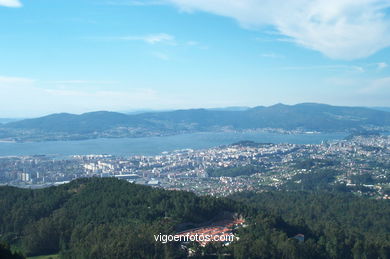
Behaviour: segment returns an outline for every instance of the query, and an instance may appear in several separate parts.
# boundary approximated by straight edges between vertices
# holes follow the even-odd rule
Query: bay
[[[262,143],[280,143],[303,144],[318,144],[324,141],[337,140],[342,139],[348,134],[344,133],[327,133],[305,134],[286,134],[262,132],[247,132],[243,133],[231,132],[207,132],[203,133],[197,133],[160,137],[130,138],[122,138],[118,139],[112,138],[106,138],[86,140],[70,141],[55,141],[33,142],[18,143],[0,142],[0,156],[16,156],[39,155],[67,156],[72,155],[103,154],[108,154],[118,156],[147,155],[156,155],[166,151],[172,151],[182,149],[204,149],[218,146],[231,144],[240,141],[247,140]]]

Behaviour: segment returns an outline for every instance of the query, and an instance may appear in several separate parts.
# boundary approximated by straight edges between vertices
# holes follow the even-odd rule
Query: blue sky
[[[269,105],[277,103],[293,104],[303,102],[316,102],[340,105],[367,106],[389,106],[390,96],[390,1],[386,0],[211,0],[148,0],[144,1],[120,0],[0,0],[0,117],[30,117],[59,112],[80,113],[97,110],[128,111],[126,110]]]

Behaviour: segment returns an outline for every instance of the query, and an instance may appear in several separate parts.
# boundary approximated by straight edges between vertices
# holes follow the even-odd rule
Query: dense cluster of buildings
[[[295,175],[314,174],[318,168],[336,169],[339,173],[333,182],[346,185],[358,193],[366,193],[386,198],[390,187],[390,136],[356,136],[345,140],[315,144],[258,144],[250,142],[243,142],[231,145],[202,150],[193,150],[189,149],[163,153],[156,156],[146,156],[116,157],[108,155],[94,155],[74,156],[64,159],[45,156],[0,157],[0,183],[10,185],[32,188],[37,188],[64,183],[80,177],[115,177],[135,183],[171,189],[192,191],[199,194],[220,195],[224,196],[238,191],[276,189],[282,188],[285,184],[294,180]],[[249,167],[254,171],[249,174],[230,175],[229,169]],[[219,169],[219,176],[210,174],[210,169]]]
[[[229,244],[236,239],[238,239],[233,232],[235,230],[240,226],[245,226],[245,219],[241,218],[237,218],[235,219],[226,219],[217,221],[205,226],[200,227],[187,230],[177,233],[176,235],[184,239],[191,240],[191,238],[197,242],[204,247],[209,243],[214,241],[223,242],[225,246]]]

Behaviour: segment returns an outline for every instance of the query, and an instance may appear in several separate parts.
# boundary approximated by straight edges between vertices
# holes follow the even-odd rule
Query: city
[[[353,136],[344,140],[327,142],[319,144],[274,144],[268,143],[260,144],[248,141],[243,141],[230,145],[200,150],[185,149],[172,152],[165,152],[156,156],[143,156],[117,157],[109,155],[80,155],[63,158],[44,156],[0,157],[0,179],[2,185],[11,185],[26,188],[42,188],[54,185],[59,185],[81,177],[116,177],[136,184],[147,185],[172,190],[184,190],[194,192],[200,195],[227,196],[236,192],[249,191],[255,191],[305,189],[311,180],[315,182],[310,188],[320,188],[332,186],[341,190],[350,191],[359,195],[366,195],[382,199],[389,199],[390,189],[390,137],[385,135],[370,135],[366,136]],[[318,183],[324,181],[326,185],[314,186]]]

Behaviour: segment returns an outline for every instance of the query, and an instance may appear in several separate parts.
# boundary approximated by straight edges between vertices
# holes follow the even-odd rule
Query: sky
[[[81,113],[99,110],[126,111],[150,109],[157,110],[243,106],[272,105],[278,103],[293,104],[305,102],[313,102],[351,106],[390,106],[390,0],[105,0],[0,0],[0,118],[33,117],[62,112]]]

